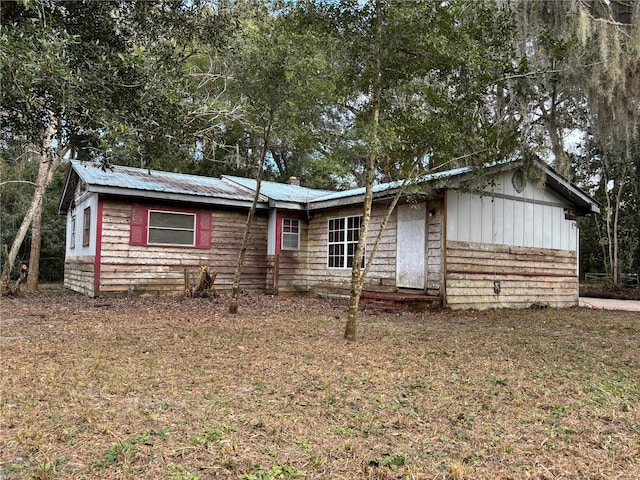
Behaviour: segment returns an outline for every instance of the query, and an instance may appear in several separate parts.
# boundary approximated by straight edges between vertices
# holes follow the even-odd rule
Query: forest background
[[[308,187],[339,189],[515,157],[543,159],[602,203],[602,214],[581,218],[580,272],[607,272],[614,283],[621,283],[623,273],[640,273],[640,134],[640,0],[500,0],[435,2],[405,1],[264,1],[260,0],[81,1],[2,1],[0,37],[0,209],[3,281],[17,274],[21,262],[29,263],[28,290],[36,290],[39,281],[60,281],[64,274],[65,220],[56,213],[69,159],[96,160],[108,165],[124,165],[210,176],[229,174],[280,181],[296,176]]]

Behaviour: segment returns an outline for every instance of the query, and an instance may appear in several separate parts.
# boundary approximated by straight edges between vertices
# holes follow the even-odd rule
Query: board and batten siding
[[[511,180],[513,172],[501,172],[490,192],[448,191],[446,199],[446,304],[451,308],[479,308],[528,307],[534,304],[562,307],[577,305],[577,264],[578,232],[576,221],[565,219],[565,212],[570,206],[552,191],[531,182],[520,192],[516,191]]]
[[[447,227],[446,236],[448,240],[567,250],[576,250],[578,234],[575,220],[565,220],[565,209],[570,206],[553,192],[530,183],[521,193],[516,192],[511,182],[511,172],[503,172],[496,182],[493,189],[482,194],[478,192],[447,191]]]
[[[64,276],[64,287],[88,296],[94,296],[94,281],[95,259],[97,240],[98,208],[98,194],[87,192],[85,184],[79,184],[75,191],[73,204],[67,213]],[[85,245],[83,241],[84,227],[84,212],[89,209],[89,242]],[[75,232],[72,226],[75,218]]]
[[[212,210],[212,240],[210,249],[167,246],[130,246],[130,227],[131,203],[114,200],[105,200],[103,204],[100,288],[100,295],[145,294],[179,295],[184,294],[184,271],[187,270],[190,280],[194,282],[200,266],[208,266],[219,273],[215,282],[216,290],[230,289],[246,220],[246,212]],[[255,215],[241,276],[241,288],[250,289],[263,288],[266,282],[266,240],[267,216]]]
[[[308,264],[307,275],[309,290],[315,293],[328,293],[349,294],[351,277],[352,268],[328,268],[328,219],[362,215],[362,207],[353,207],[336,210],[314,212],[314,217],[310,220],[308,228]],[[383,234],[379,248],[366,280],[365,289],[371,291],[395,291],[396,249],[396,216],[394,212],[390,218]],[[372,213],[366,248],[369,253],[372,249],[387,209],[387,203],[375,203],[372,208]]]

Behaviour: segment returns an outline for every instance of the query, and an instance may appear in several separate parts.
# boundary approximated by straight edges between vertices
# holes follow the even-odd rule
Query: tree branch
[[[0,182],[0,187],[6,185],[6,184],[17,183],[21,183],[28,184],[34,186],[38,185],[37,184],[33,182],[24,180],[10,180],[8,181]]]

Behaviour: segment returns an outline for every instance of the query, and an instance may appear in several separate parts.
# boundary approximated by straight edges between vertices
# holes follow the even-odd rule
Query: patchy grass
[[[342,341],[345,305],[331,300],[245,296],[239,316],[229,316],[225,301],[163,298],[101,299],[50,295],[0,300],[1,330],[0,477],[7,479],[153,478],[188,480],[216,478],[257,479],[506,479],[533,478],[638,479],[640,468],[640,323],[637,313],[578,309],[481,312],[363,313],[359,324],[360,340],[352,344]]]

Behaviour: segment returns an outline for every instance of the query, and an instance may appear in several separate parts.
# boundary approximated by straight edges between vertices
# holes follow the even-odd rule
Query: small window
[[[71,218],[71,222],[70,241],[70,247],[71,249],[75,248],[76,238],[76,217],[74,214]]]
[[[148,224],[148,244],[171,245],[195,246],[195,223],[196,215],[191,213],[185,213],[150,210]]]
[[[83,246],[89,246],[90,242],[91,216],[91,209],[85,207],[83,217]]]
[[[328,224],[328,262],[327,264],[329,268],[351,268],[359,240],[362,217],[360,216],[329,219]],[[362,267],[365,263],[365,258],[363,254]]]
[[[281,248],[284,250],[299,250],[299,237],[300,229],[299,220],[295,219],[291,219],[283,218],[282,221],[281,244]]]

